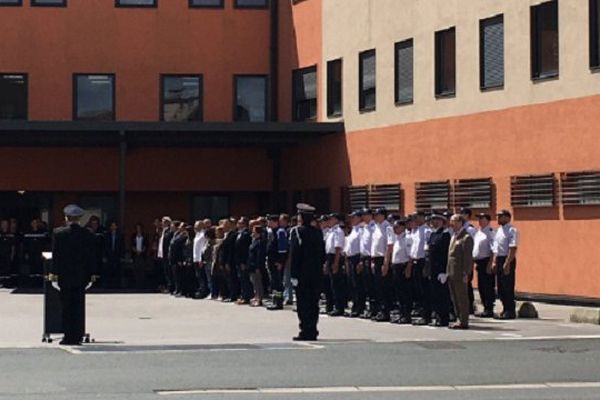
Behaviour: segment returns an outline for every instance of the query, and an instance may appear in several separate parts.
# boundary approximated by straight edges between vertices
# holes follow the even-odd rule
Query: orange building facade
[[[473,0],[434,0],[425,4],[404,0],[314,0],[265,2],[266,7],[247,6],[234,0],[216,1],[217,7],[192,7],[189,0],[157,0],[155,7],[117,7],[115,0],[68,1],[65,7],[38,7],[25,0],[18,7],[0,7],[0,23],[7,28],[0,44],[0,75],[27,75],[27,117],[1,121],[0,156],[2,211],[27,217],[37,213],[51,222],[59,221],[62,207],[73,200],[110,218],[120,218],[125,227],[165,214],[184,219],[229,214],[255,214],[277,210],[290,211],[297,200],[310,201],[325,211],[348,211],[352,206],[382,204],[403,214],[424,208],[472,207],[475,212],[510,208],[520,235],[516,289],[522,293],[600,299],[600,149],[599,118],[600,96],[597,1],[492,0],[484,3]],[[75,74],[114,74],[114,113],[111,121],[77,121]],[[166,122],[162,76],[201,76],[201,119]],[[266,76],[263,117],[252,121],[253,110],[240,114],[235,76]]]

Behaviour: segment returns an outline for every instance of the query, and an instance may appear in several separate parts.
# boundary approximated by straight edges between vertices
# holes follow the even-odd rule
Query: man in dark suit
[[[252,296],[252,285],[250,281],[250,277],[247,262],[248,262],[249,248],[252,242],[252,238],[249,229],[249,220],[245,217],[241,217],[239,220],[237,225],[238,229],[234,246],[234,262],[236,271],[237,271],[240,284],[241,293],[239,299],[237,299],[236,304],[249,304]]]
[[[225,271],[228,289],[231,297],[223,300],[229,302],[237,300],[240,295],[240,284],[236,268],[235,267],[235,259],[234,255],[235,251],[235,245],[237,237],[237,231],[235,228],[235,220],[229,219],[225,221],[224,227],[225,235],[222,245],[222,260]]]
[[[106,233],[105,242],[106,271],[105,271],[108,288],[120,288],[121,284],[121,260],[124,254],[124,242],[123,237],[119,230],[118,224],[115,222],[110,223],[108,232]]]
[[[452,329],[469,329],[469,313],[470,315],[468,289],[469,277],[472,273],[473,265],[473,258],[472,256],[474,243],[473,239],[466,229],[464,217],[459,214],[454,214],[450,220],[450,224],[454,231],[449,247],[448,254],[448,263],[447,267],[448,283],[458,322],[450,327]]]
[[[300,322],[299,326],[300,330],[299,335],[292,339],[298,341],[312,341],[317,340],[318,334],[317,326],[319,314],[319,302],[322,279],[322,270],[325,259],[325,252],[322,231],[311,224],[314,218],[315,208],[306,204],[297,204],[299,225],[291,230],[290,255],[291,277],[293,284],[296,288],[297,304],[297,313]]]
[[[428,278],[430,287],[431,299],[431,304],[438,320],[434,322],[430,321],[430,326],[443,327],[449,326],[450,298],[448,288],[446,271],[448,260],[448,250],[451,239],[450,235],[444,228],[446,217],[440,214],[433,214],[431,217],[431,222],[433,226],[433,231],[430,236],[428,242],[430,269]]]
[[[85,332],[85,290],[88,283],[96,280],[95,272],[94,237],[88,230],[80,226],[79,222],[84,213],[82,209],[75,205],[69,205],[64,210],[66,222],[66,226],[56,229],[54,233],[53,252],[53,260],[49,277],[50,281],[57,282],[60,292],[64,337],[60,344],[67,345],[80,345]]]

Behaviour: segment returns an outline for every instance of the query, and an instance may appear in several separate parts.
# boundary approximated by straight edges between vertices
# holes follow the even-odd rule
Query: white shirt
[[[136,250],[139,254],[140,253],[143,251],[143,236],[141,235],[136,235]]]
[[[345,236],[343,231],[338,224],[330,229],[327,236],[326,243],[326,254],[336,254],[336,249],[344,250],[345,240]]]
[[[161,259],[164,257],[163,252],[163,246],[165,234],[167,232],[168,228],[164,228],[159,239],[158,247],[157,252],[157,258]]]
[[[372,237],[376,222],[372,221],[368,224],[363,224],[360,235],[360,253],[362,256],[369,257],[371,254],[372,241]]]
[[[371,253],[371,257],[385,257],[386,252],[389,245],[393,245],[394,241],[394,235],[393,230],[387,219],[380,224],[375,223],[372,238]]]
[[[424,224],[412,230],[410,234],[411,241],[410,258],[416,260],[425,258],[425,247],[429,239],[431,233],[431,229],[425,224]]]
[[[205,248],[205,246],[207,241],[205,236],[205,232],[206,231],[202,230],[201,231],[196,233],[194,238],[193,247],[193,262],[201,262],[202,260],[202,254]]]
[[[474,238],[476,233],[479,231],[470,223],[469,221],[465,222],[464,227],[472,238]]]
[[[394,234],[394,243],[392,257],[392,264],[403,264],[408,262],[410,258],[410,254],[409,253],[411,245],[411,240],[409,236],[404,232],[401,234]]]
[[[344,251],[346,256],[350,257],[355,256],[360,254],[360,247],[361,241],[360,241],[362,229],[359,225],[353,227],[352,231],[350,233],[346,238]]]
[[[511,248],[516,248],[518,245],[518,232],[516,228],[510,224],[506,224],[505,226],[500,226],[496,232],[493,244],[493,251],[495,255],[502,257],[508,256],[509,250]]]
[[[477,230],[474,236],[473,259],[478,260],[489,258],[492,254],[492,248],[494,240],[494,231],[491,226],[487,225],[485,228]]]
[[[323,228],[322,231],[323,235],[323,239],[326,243],[327,238],[329,234],[330,230],[329,228]]]

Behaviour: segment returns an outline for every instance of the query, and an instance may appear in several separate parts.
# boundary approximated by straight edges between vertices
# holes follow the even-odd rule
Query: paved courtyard
[[[320,320],[321,341],[305,344],[292,343],[291,337],[297,333],[296,315],[290,310],[274,312],[212,301],[180,299],[158,294],[98,294],[88,296],[88,330],[96,342],[75,350],[41,343],[43,296],[0,291],[0,400],[77,399],[277,399],[528,399],[600,399],[600,326],[568,323],[569,307],[537,305],[541,318],[537,320],[500,321],[475,319],[467,332],[422,327],[402,326],[351,319],[324,317]]]

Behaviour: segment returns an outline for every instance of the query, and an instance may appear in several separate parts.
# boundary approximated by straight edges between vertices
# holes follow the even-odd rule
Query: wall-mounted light
[[[23,195],[27,192],[23,190],[20,190],[16,192],[20,195]]]

